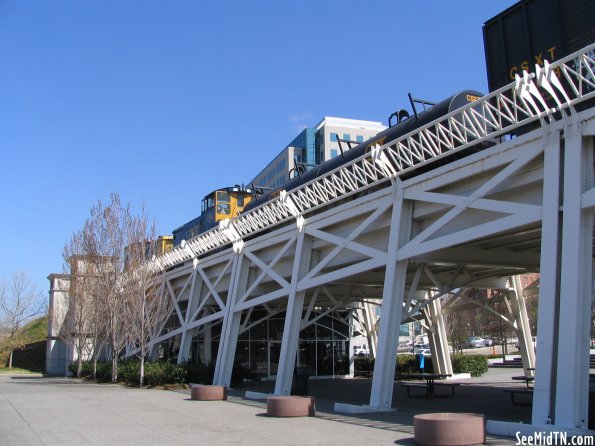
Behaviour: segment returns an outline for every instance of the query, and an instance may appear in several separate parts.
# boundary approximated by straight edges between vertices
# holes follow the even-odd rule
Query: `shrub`
[[[144,384],[149,385],[176,384],[185,382],[187,373],[185,368],[169,362],[145,362],[145,377]],[[139,385],[140,363],[138,360],[126,360],[118,362],[118,381],[131,384]],[[98,361],[97,366],[97,381],[111,381],[111,361]],[[82,366],[82,377],[91,378],[93,373],[93,361],[83,361]],[[69,367],[70,371],[75,375],[77,366],[76,362],[72,362]]]
[[[107,381],[111,380],[111,362],[107,361],[97,361],[97,381]],[[83,361],[81,369],[81,377],[92,379],[93,375],[93,361],[89,360],[90,361]],[[75,377],[77,370],[77,361],[73,361],[69,366],[69,370]]]
[[[364,376],[368,377],[372,375],[374,367],[374,359],[369,357],[355,356],[354,359],[354,376]]]
[[[488,363],[487,358],[483,355],[465,355],[458,354],[454,355],[451,355],[451,359],[454,373],[470,373],[474,377],[480,376],[488,371]]]
[[[150,385],[158,385],[178,383],[182,383],[186,381],[186,375],[187,373],[185,368],[169,362],[145,362],[145,384]]]
[[[118,380],[124,382],[132,384],[139,384],[140,368],[140,362],[136,360],[125,360],[118,363]]]
[[[397,354],[396,374],[401,374],[418,373],[422,371],[418,365],[418,360],[415,355],[409,354]],[[423,372],[429,373],[433,373],[433,366],[432,362],[431,357],[426,356],[424,359],[424,367]]]
[[[422,371],[418,366],[418,361],[415,355],[409,354],[397,354],[395,374],[403,374],[418,373]],[[354,357],[355,369],[355,376],[371,376],[373,372],[375,361],[373,358],[365,357]],[[433,373],[433,366],[431,358],[426,356],[425,358],[423,371],[429,373]]]

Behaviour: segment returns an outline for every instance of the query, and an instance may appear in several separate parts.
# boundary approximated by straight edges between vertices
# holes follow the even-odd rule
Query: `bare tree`
[[[97,263],[102,260],[88,254],[85,246],[87,223],[83,230],[75,233],[65,247],[64,252],[65,267],[70,275],[70,285],[67,300],[67,315],[64,319],[64,323],[59,333],[60,338],[74,347],[77,358],[77,377],[81,376],[83,358],[94,357],[94,378],[95,380],[96,359],[102,344],[101,318],[98,313],[100,308],[99,285],[101,279],[98,275]]]
[[[9,358],[8,367],[12,369],[13,354],[14,350],[25,347],[27,339],[22,336],[21,330],[25,323],[34,317],[42,313],[45,307],[40,293],[33,285],[30,278],[24,272],[14,272],[10,281],[3,280],[0,285],[0,323],[3,327],[2,331],[4,334],[2,342],[3,346],[9,351]]]
[[[92,351],[94,363],[94,378],[98,354],[104,342],[109,348],[112,364],[112,381],[116,382],[118,378],[118,359],[125,346],[135,352],[141,359],[141,386],[144,378],[144,359],[148,352],[150,339],[157,324],[162,321],[171,308],[171,299],[162,299],[157,288],[154,275],[149,267],[149,261],[155,249],[155,228],[147,229],[147,219],[144,209],[137,215],[133,215],[129,206],[123,206],[118,194],[111,194],[109,204],[104,204],[100,201],[92,208],[83,230],[75,234],[65,250],[65,257],[71,272],[71,306],[72,318],[71,337],[79,354],[79,371],[82,356]]]
[[[145,359],[148,355],[152,346],[151,338],[156,336],[155,332],[174,306],[172,300],[163,294],[163,285],[159,285],[158,278],[155,273],[149,266],[149,261],[156,252],[156,238],[154,225],[147,232],[146,219],[141,214],[141,218],[134,221],[132,238],[136,240],[143,240],[127,246],[126,269],[127,273],[126,292],[128,333],[130,346],[140,361],[139,383],[141,388],[144,383],[144,373]]]
[[[146,217],[143,211],[139,216],[133,215],[129,206],[123,206],[117,193],[110,196],[110,203],[105,205],[99,201],[91,210],[91,214],[85,226],[85,252],[92,256],[96,260],[95,267],[97,274],[95,297],[101,303],[98,312],[103,323],[106,342],[109,347],[112,361],[112,381],[116,383],[118,376],[118,359],[129,337],[129,329],[130,325],[127,320],[128,308],[130,304],[129,300],[132,294],[127,288],[130,283],[131,272],[126,267],[128,247],[143,245],[147,239],[146,228]]]
[[[112,360],[112,382],[117,382],[118,356],[125,342],[124,305],[124,295],[123,291],[124,283],[124,251],[126,244],[126,235],[130,212],[128,208],[122,208],[119,195],[111,194],[111,204],[105,205],[100,201],[91,209],[91,215],[86,225],[85,237],[86,251],[99,260],[96,265],[99,278],[97,285],[99,289],[97,293],[101,300],[101,316],[104,323],[106,341],[109,346]]]

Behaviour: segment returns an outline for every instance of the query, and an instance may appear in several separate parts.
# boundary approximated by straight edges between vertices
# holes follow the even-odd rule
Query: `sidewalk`
[[[142,390],[109,384],[94,384],[72,379],[2,375],[0,379],[0,442],[4,445],[111,445],[139,444],[182,445],[240,443],[244,445],[318,445],[340,444],[345,445],[413,445],[412,412],[408,410],[360,416],[345,416],[331,412],[335,401],[323,397],[317,398],[317,416],[312,418],[267,418],[265,403],[243,400],[244,390],[232,390],[228,402],[191,402],[187,391]],[[514,444],[510,439],[491,439],[487,443],[493,445]],[[336,387],[356,380],[341,380]]]
[[[370,414],[366,416],[376,419],[407,425],[413,425],[413,416],[419,413],[432,412],[465,412],[483,414],[488,419],[493,420],[531,423],[531,406],[518,406],[512,405],[509,394],[504,393],[504,389],[517,388],[525,389],[525,383],[512,380],[512,376],[522,374],[521,369],[489,369],[487,373],[477,378],[462,379],[455,381],[461,385],[456,388],[454,397],[426,399],[426,398],[408,398],[406,390],[396,381],[393,392],[393,408],[399,409],[395,412]],[[361,378],[348,379],[336,378],[314,378],[309,381],[309,395],[316,397],[317,412],[333,412],[335,402],[366,406],[369,402],[372,380]],[[274,389],[274,381],[265,381],[261,386],[249,387],[230,392],[242,397],[247,389],[263,393],[272,393]],[[440,393],[446,393],[445,389]]]

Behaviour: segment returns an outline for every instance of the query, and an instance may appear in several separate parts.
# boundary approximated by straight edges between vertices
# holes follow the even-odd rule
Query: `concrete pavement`
[[[317,416],[313,418],[298,418],[282,419],[265,417],[266,408],[264,403],[244,400],[241,392],[232,392],[228,402],[204,402],[190,401],[187,392],[144,390],[108,384],[94,384],[72,379],[23,376],[0,376],[0,445],[124,445],[131,444],[154,445],[222,445],[235,443],[245,445],[327,445],[331,444],[352,445],[412,445],[413,431],[410,414],[394,412],[380,416],[346,416],[332,413],[332,400],[317,399]],[[508,440],[491,438],[488,444],[515,444]]]
[[[334,421],[322,418],[303,418],[279,419],[263,416],[263,405],[228,402],[191,402],[186,394],[169,391],[132,389],[116,385],[99,385],[61,378],[10,377],[0,376],[0,445],[125,445],[130,444],[153,445],[218,445],[231,444],[254,445],[324,445],[328,444],[359,445],[366,444],[391,445],[397,440],[412,437],[407,433],[401,433],[390,430]]]

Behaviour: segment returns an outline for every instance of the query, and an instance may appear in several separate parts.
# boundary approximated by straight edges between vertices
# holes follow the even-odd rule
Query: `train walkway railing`
[[[573,113],[578,104],[595,97],[595,43],[552,64],[545,62],[544,67],[536,67],[536,73],[523,72],[523,77],[517,75],[514,82],[403,136],[382,146],[373,147],[368,153],[291,191],[283,191],[280,196],[234,219],[223,221],[220,225],[185,242],[168,252],[154,258],[153,265],[158,270],[167,269],[231,244],[239,250],[244,239],[295,218],[299,227],[303,222],[303,215],[311,211],[383,183],[440,159],[489,141],[534,122],[544,124]]]

